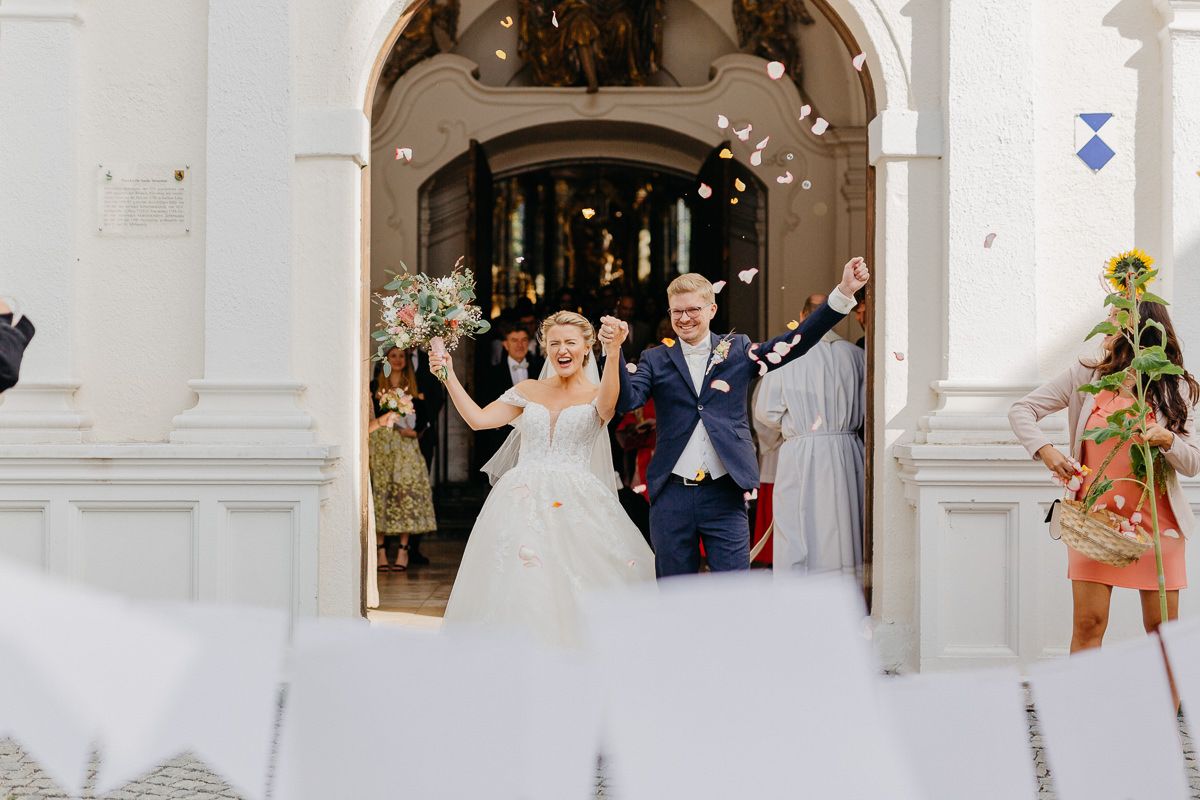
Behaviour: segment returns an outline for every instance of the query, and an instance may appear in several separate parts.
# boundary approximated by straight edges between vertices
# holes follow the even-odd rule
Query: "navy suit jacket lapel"
[[[679,371],[687,388],[694,397],[698,397],[689,367],[682,352],[682,340],[678,340],[675,346],[668,347],[668,356],[672,360]]]

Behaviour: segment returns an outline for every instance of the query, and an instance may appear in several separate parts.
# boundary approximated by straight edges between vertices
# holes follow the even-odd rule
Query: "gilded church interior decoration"
[[[394,45],[381,73],[379,84],[381,89],[390,89],[408,69],[423,60],[443,52],[451,52],[457,44],[457,32],[460,9],[459,0],[427,0],[415,11],[411,20],[404,28]]]
[[[661,65],[662,41],[663,0],[519,0],[519,56],[529,65],[534,86],[587,86],[589,92],[597,92],[600,86],[644,86]]]
[[[738,36],[738,46],[741,51],[772,61],[781,62],[785,67],[785,73],[800,86],[803,68],[797,32],[799,26],[812,25],[815,21],[802,0],[733,0],[733,14]]]

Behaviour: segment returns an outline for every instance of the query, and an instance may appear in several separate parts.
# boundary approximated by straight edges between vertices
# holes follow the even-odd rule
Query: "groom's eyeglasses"
[[[672,319],[680,320],[686,317],[689,318],[697,318],[703,310],[703,307],[688,307],[690,308],[676,309],[670,309],[670,315]]]

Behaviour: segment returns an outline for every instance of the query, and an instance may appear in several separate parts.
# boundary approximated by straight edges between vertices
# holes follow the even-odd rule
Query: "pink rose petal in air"
[[[519,484],[514,486],[512,490],[513,495],[519,498],[524,499],[528,498],[531,494],[530,489],[527,485]]]
[[[631,374],[635,374],[638,369],[637,364],[627,363],[626,368],[627,372]]]
[[[759,376],[761,377],[766,375],[769,370],[769,368],[767,364],[763,362],[759,362]]]
[[[778,184],[790,184],[793,182],[794,178],[790,171],[786,171],[784,175],[778,176],[776,179]]]
[[[794,347],[800,342],[802,337],[801,334],[797,334],[790,339],[790,344]]]
[[[556,15],[556,11],[552,11],[552,17],[551,22],[554,27],[557,28],[559,27],[559,23]]]
[[[718,294],[724,289],[726,285],[726,281],[722,280],[712,283],[713,294]]]
[[[823,420],[820,414],[818,414],[815,420],[810,427],[810,431],[814,432],[820,429],[823,424]]]
[[[751,154],[750,161],[751,165],[756,167],[761,165],[762,161],[762,151],[756,150]]]
[[[732,387],[725,381],[718,378],[711,383],[712,388],[723,393],[728,393]]]
[[[996,238],[996,233],[989,233],[985,238],[984,245],[985,249],[990,249]]]
[[[541,560],[534,550],[523,545],[519,548],[518,555],[524,567],[538,567],[542,566]]]
[[[514,23],[512,16],[506,16],[501,22],[502,27],[507,28],[511,28]]]
[[[733,130],[734,134],[742,141],[748,141],[751,131],[752,133],[753,128],[752,124],[747,124],[746,127],[740,130]]]
[[[644,494],[647,490],[647,486],[644,484],[639,484],[632,487],[632,491],[637,494]]]
[[[773,346],[772,351],[781,355],[787,355],[791,348],[791,345],[786,342],[778,342]]]
[[[1066,487],[1069,491],[1074,492],[1078,491],[1081,486],[1081,480],[1077,477],[1072,477],[1068,482]]]
[[[893,352],[893,356],[895,357],[897,361],[905,361],[905,354],[898,352]]]
[[[819,136],[824,134],[827,130],[830,124],[825,119],[818,116],[812,128],[812,133]]]
[[[771,364],[775,364],[777,365],[781,363],[783,357],[778,353],[773,351],[766,354],[766,358]]]
[[[1161,536],[1178,539],[1180,535],[1178,531],[1174,529],[1167,529],[1162,531],[1161,532]]]
[[[703,199],[708,199],[712,196],[713,190],[707,183],[701,183],[696,193]]]
[[[805,104],[801,108],[801,114],[798,120],[803,120],[811,114],[812,110],[811,105]]]
[[[744,493],[744,499],[747,503],[758,498],[758,489],[753,489]]]
[[[1131,514],[1130,521],[1132,524],[1136,525],[1141,523],[1143,518],[1141,512],[1136,511]]]
[[[717,121],[717,125],[719,129],[723,130],[728,128],[730,124],[729,120],[726,116],[722,114],[718,114]]]
[[[412,149],[408,147],[404,147],[395,149],[395,160],[404,160],[406,163],[411,162],[413,155]]]
[[[752,282],[759,271],[757,268],[750,268],[738,272],[738,278],[745,283],[749,284]]]
[[[767,75],[773,80],[779,80],[785,73],[786,69],[784,63],[777,61],[772,61],[767,64]]]
[[[852,63],[854,67],[857,71],[861,72],[865,63],[866,57],[864,53],[860,53],[853,58]]]
[[[1123,509],[1126,503],[1126,499],[1120,495],[1116,495],[1113,499],[1114,504],[1118,510]]]
[[[761,140],[756,146],[756,150],[764,150],[768,144],[770,139],[769,135]]]

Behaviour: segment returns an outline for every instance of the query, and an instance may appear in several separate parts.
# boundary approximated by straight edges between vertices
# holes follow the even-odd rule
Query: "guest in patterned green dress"
[[[379,405],[382,395],[389,390],[402,390],[415,400],[420,399],[416,376],[405,351],[393,347],[386,356],[391,366],[390,375],[384,376],[381,364],[376,370],[371,389],[374,419],[369,436],[369,463],[376,521],[377,543],[385,552],[379,562],[379,571],[405,571],[408,566],[409,536],[437,530],[428,471],[419,446],[415,411],[400,417]]]

